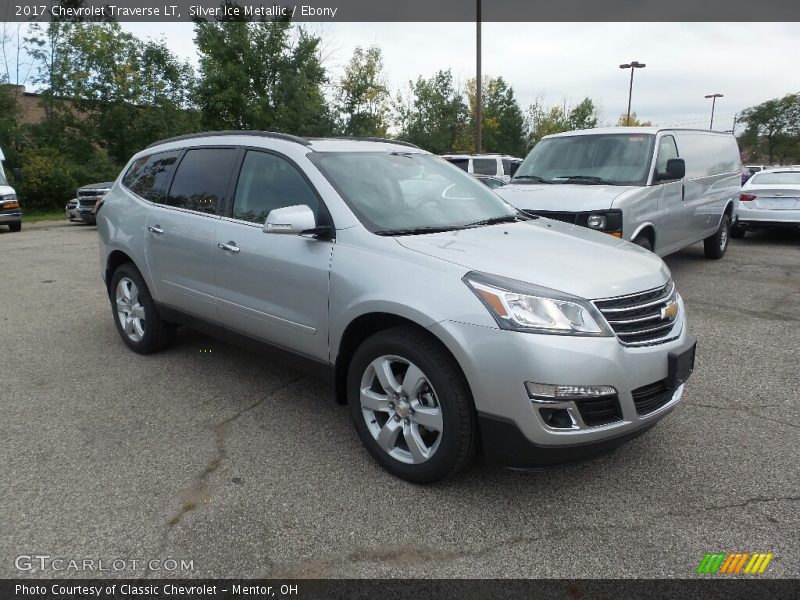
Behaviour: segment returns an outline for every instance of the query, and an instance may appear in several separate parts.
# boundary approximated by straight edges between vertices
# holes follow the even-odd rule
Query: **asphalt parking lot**
[[[326,385],[249,350],[226,345],[187,329],[165,353],[144,357],[131,353],[118,338],[100,280],[95,227],[47,223],[10,234],[2,227],[0,238],[0,577],[100,575],[92,572],[17,570],[15,556],[37,554],[79,559],[193,560],[192,572],[123,571],[124,576],[261,577],[692,577],[705,552],[773,552],[774,558],[765,576],[795,578],[800,571],[800,443],[800,233],[756,233],[735,241],[722,261],[705,260],[699,244],[666,259],[688,307],[692,330],[699,340],[696,371],[678,408],[650,432],[603,458],[553,472],[511,472],[482,464],[443,485],[420,487],[393,478],[378,467],[361,447],[344,407],[335,404]]]

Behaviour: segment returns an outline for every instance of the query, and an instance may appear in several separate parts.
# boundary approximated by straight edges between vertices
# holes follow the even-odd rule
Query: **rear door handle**
[[[164,230],[159,226],[161,225],[154,225],[152,226],[147,226],[147,229],[151,232],[159,235],[164,233]]]
[[[236,242],[231,241],[227,243],[218,243],[218,248],[234,253],[240,253],[240,248],[236,246]]]

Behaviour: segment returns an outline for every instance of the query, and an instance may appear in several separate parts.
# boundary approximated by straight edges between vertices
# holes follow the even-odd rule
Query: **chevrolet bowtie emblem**
[[[674,320],[677,316],[678,312],[678,304],[674,301],[670,301],[666,306],[661,309],[660,314],[662,320],[666,320],[670,321]]]

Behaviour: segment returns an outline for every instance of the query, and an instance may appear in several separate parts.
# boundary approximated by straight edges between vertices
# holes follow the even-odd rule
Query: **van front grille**
[[[664,286],[635,294],[612,298],[593,300],[594,304],[603,315],[622,343],[633,346],[648,345],[665,342],[673,338],[673,330],[678,318],[677,296],[674,284],[671,280]]]

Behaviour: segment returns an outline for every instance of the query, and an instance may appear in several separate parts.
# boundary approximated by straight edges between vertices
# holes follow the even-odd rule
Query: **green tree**
[[[469,129],[469,112],[463,96],[455,85],[451,70],[438,72],[429,79],[418,78],[415,83],[410,81],[407,93],[398,95],[395,103],[396,121],[400,139],[413,143],[429,151],[439,154],[460,150],[469,150],[465,145],[470,138]]]
[[[479,151],[505,153],[517,156],[524,155],[526,149],[525,134],[525,118],[513,91],[513,87],[509,86],[501,77],[494,78],[487,76],[483,78],[482,93],[482,147]],[[467,85],[467,96],[470,108],[470,122],[473,132],[476,126],[477,103],[476,98],[476,82],[473,78]]]
[[[740,138],[740,143],[753,157],[766,158],[767,162],[772,164],[775,158],[780,158],[781,162],[798,157],[797,153],[800,140],[800,93],[793,93],[776,99],[772,99],[753,107],[745,109],[742,113],[741,119],[746,127],[744,134]]]
[[[640,121],[637,116],[636,112],[631,112],[630,119],[628,119],[627,113],[621,115],[617,123],[618,126],[647,127],[652,126],[652,122],[648,120],[646,121]]]
[[[326,135],[333,130],[333,119],[322,89],[329,81],[319,53],[320,39],[299,28],[293,28],[288,21],[266,21],[250,22],[239,20],[219,22],[198,22],[195,27],[195,41],[200,58],[200,72],[193,96],[199,110],[204,127],[214,129],[266,129],[301,135]]]
[[[546,135],[581,129],[589,129],[597,126],[599,118],[598,108],[592,99],[586,97],[576,105],[570,107],[566,101],[561,105],[545,106],[541,99],[537,99],[526,111],[527,133],[527,142],[528,148],[533,146]]]
[[[385,137],[388,129],[389,103],[389,90],[383,72],[383,62],[381,50],[376,45],[366,49],[356,48],[340,82],[337,108],[342,120],[342,131],[347,135]]]

